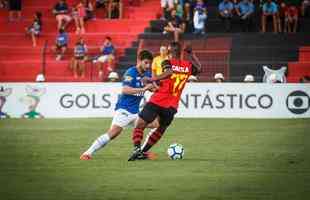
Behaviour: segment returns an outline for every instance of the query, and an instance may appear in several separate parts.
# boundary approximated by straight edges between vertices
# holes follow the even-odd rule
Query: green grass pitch
[[[161,140],[153,149],[160,157],[154,161],[143,161],[127,162],[128,156],[132,150],[131,139],[131,128],[124,131],[121,136],[104,148],[96,153],[92,161],[80,161],[79,156],[93,141],[109,127],[111,119],[64,119],[32,120],[11,119],[0,121],[0,200],[9,200],[123,200],[179,199],[189,200],[193,199],[210,200],[243,199],[258,200],[306,200],[310,199],[310,119],[282,120],[249,120],[227,119],[176,119]],[[172,142],[177,142],[183,145],[185,149],[185,155],[183,160],[174,161],[167,158],[166,149]]]

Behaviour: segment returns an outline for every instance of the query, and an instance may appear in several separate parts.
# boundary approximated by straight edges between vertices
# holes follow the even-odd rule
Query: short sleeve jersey
[[[139,112],[139,106],[142,99],[144,95],[144,91],[140,93],[132,95],[126,94],[122,94],[120,95],[116,104],[115,110],[120,109],[124,109],[133,114],[135,114]],[[128,86],[134,88],[143,88],[144,86],[141,80],[145,77],[151,77],[151,72],[147,71],[142,74],[139,73],[137,68],[138,67],[134,66],[128,69],[125,73],[123,79],[122,85],[124,86]]]

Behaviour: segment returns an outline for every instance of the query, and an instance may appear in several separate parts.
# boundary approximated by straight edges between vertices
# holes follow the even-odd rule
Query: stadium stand
[[[199,76],[199,81],[211,81],[215,73],[223,73],[228,81],[242,81],[246,74],[253,74],[256,81],[261,81],[264,73],[261,66],[266,65],[274,69],[284,66],[288,67],[288,82],[297,82],[299,78],[310,73],[309,63],[310,49],[309,35],[310,31],[310,18],[300,16],[298,32],[293,34],[281,33],[275,34],[270,32],[260,33],[260,14],[258,2],[255,9],[254,24],[250,32],[242,32],[239,22],[233,19],[231,32],[227,33],[218,16],[218,0],[207,0],[208,17],[206,27],[206,35],[198,36],[191,33],[190,28],[181,38],[183,44],[192,43],[193,49],[198,55],[203,65],[203,73]],[[8,14],[4,11],[0,11],[0,64],[0,81],[34,81],[35,77],[41,70],[41,52],[44,41],[48,39],[48,47],[53,43],[56,33],[55,27],[56,23],[51,11],[54,1],[50,0],[44,1],[30,0],[25,3],[23,11],[24,22],[8,23],[4,17]],[[159,18],[160,8],[160,2],[155,0],[135,1],[134,5],[130,5],[128,0],[124,4],[124,19],[116,20],[102,19],[103,14],[96,13],[97,19],[86,23],[86,29],[85,40],[92,54],[98,53],[98,49],[107,34],[111,36],[117,50],[116,63],[116,71],[121,75],[130,66],[136,63],[137,51],[142,48],[152,49],[156,54],[161,43],[168,43],[172,36],[162,34],[163,27],[165,22]],[[92,67],[92,64],[88,63],[86,69],[86,79],[74,79],[68,67],[69,55],[62,61],[55,61],[53,53],[48,48],[46,63],[46,81],[98,81],[96,68]],[[43,34],[39,40],[38,48],[32,48],[30,40],[25,37],[23,31],[33,13],[39,9],[43,14]],[[72,47],[77,38],[72,24],[69,28],[70,38],[69,53],[72,53]],[[273,30],[270,22],[267,26],[267,30]],[[67,1],[71,6],[74,0]]]
[[[46,67],[45,72],[47,81],[99,81],[96,76],[91,77],[91,73],[98,74],[97,69],[92,69],[91,63],[87,63],[85,78],[75,79],[74,78],[69,68],[69,58],[71,57],[74,45],[79,36],[74,33],[74,23],[72,22],[68,28],[69,36],[69,50],[63,61],[56,61],[51,48],[54,43],[55,37],[57,33],[56,26],[56,20],[52,13],[53,7],[56,1],[54,0],[28,0],[24,3],[22,12],[23,20],[19,22],[7,22],[8,11],[4,10],[0,10],[0,81],[34,81],[37,74],[41,71],[42,61],[42,51],[45,41],[47,41]],[[90,54],[99,54],[99,47],[107,36],[111,37],[117,50],[116,56],[121,57],[127,48],[133,46],[137,46],[136,40],[139,33],[143,31],[148,25],[151,19],[155,19],[156,15],[159,10],[159,6],[156,0],[147,0],[142,6],[135,2],[133,6],[129,5],[129,1],[124,0],[124,18],[111,20],[107,19],[103,19],[104,13],[100,13],[101,10],[96,13],[97,19],[86,22],[87,33],[83,35],[86,43],[89,49]],[[31,21],[33,14],[37,11],[43,12],[43,29],[42,34],[38,40],[38,46],[35,48],[32,47],[30,39],[25,37],[24,28],[28,26]],[[76,2],[73,0],[66,0],[70,7]]]

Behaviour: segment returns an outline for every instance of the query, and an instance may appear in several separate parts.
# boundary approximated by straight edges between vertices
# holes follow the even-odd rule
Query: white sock
[[[84,154],[92,155],[93,153],[106,145],[110,140],[110,138],[108,134],[106,134],[108,133],[104,134],[97,138],[89,148]]]
[[[152,133],[156,131],[157,128],[154,128],[150,130],[147,135],[141,148],[142,149],[143,149],[145,145],[146,145],[149,138],[152,134]]]

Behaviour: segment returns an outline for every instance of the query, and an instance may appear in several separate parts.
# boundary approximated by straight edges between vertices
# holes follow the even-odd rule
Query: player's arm
[[[191,46],[187,46],[185,49],[185,52],[188,53],[189,57],[189,60],[192,64],[192,75],[196,75],[201,72],[202,68],[201,62],[200,62],[198,58],[192,50]]]
[[[152,81],[154,82],[169,78],[173,73],[172,67],[170,61],[168,60],[164,60],[161,64],[163,71],[164,72],[159,75],[156,75],[152,77]]]
[[[153,60],[151,69],[152,73],[152,77],[155,77],[157,73],[155,72],[157,72],[156,67],[157,69],[156,61],[154,58]]]
[[[137,88],[135,87],[136,83],[135,84],[133,76],[130,73],[126,73],[124,77],[122,91],[120,91],[124,94],[132,95],[142,93],[146,91],[147,90],[152,89],[150,88],[155,87],[151,84],[144,84],[146,85],[142,88]]]
[[[142,93],[153,88],[154,87],[153,84],[148,84],[146,85],[142,88],[134,88],[127,85],[123,86],[122,91],[123,95],[124,94],[132,95]]]

